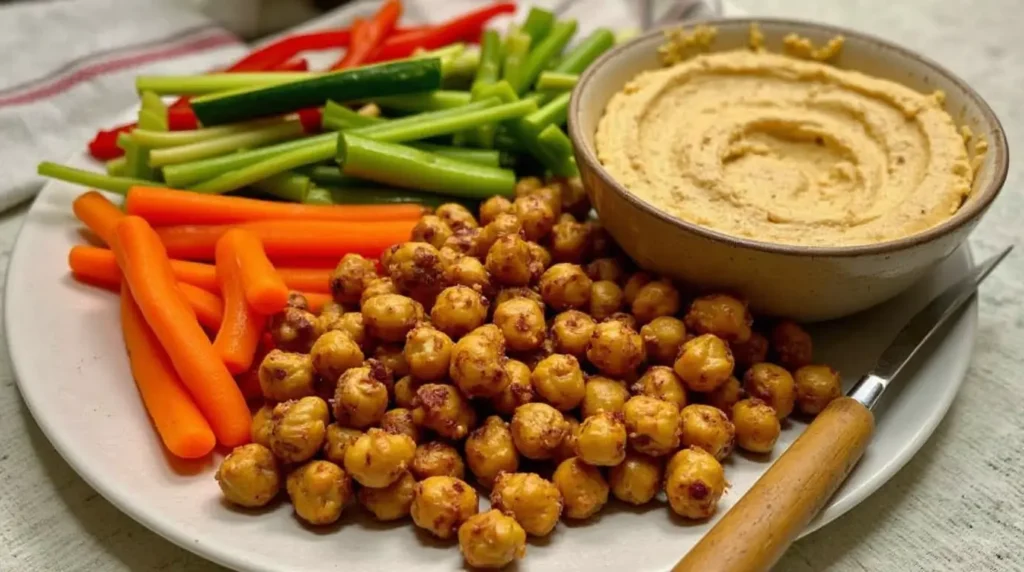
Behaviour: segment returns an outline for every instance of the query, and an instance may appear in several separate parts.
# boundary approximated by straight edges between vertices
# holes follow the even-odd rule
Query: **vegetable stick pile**
[[[358,19],[348,28],[288,36],[256,50],[226,69],[196,76],[140,76],[135,80],[141,103],[136,122],[100,131],[88,147],[93,157],[106,162],[106,175],[47,162],[37,168],[41,175],[121,194],[136,186],[165,187],[193,191],[198,195],[238,194],[311,205],[411,203],[432,206],[455,200],[472,207],[492,195],[512,196],[517,178],[528,175],[577,176],[571,143],[564,130],[570,96],[578,75],[617,40],[609,29],[598,29],[569,47],[578,32],[575,20],[558,20],[552,12],[534,7],[522,23],[512,23],[504,34],[486,27],[493,18],[516,11],[514,2],[496,2],[436,26],[400,28],[401,1],[389,0],[370,19]],[[326,70],[309,71],[303,52],[343,48],[343,56]],[[216,224],[208,219],[225,215],[216,202],[204,202],[183,203],[199,220],[182,224]],[[212,234],[203,238],[203,257],[213,258]],[[250,231],[286,236],[293,227]],[[258,220],[295,220],[272,212]],[[264,244],[273,260],[277,247]]]

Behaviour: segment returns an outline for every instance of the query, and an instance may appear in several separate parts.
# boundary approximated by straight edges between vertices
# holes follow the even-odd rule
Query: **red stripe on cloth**
[[[181,45],[157,48],[130,55],[124,55],[105,61],[91,63],[24,92],[0,97],[0,108],[30,103],[56,95],[78,84],[98,76],[138,66],[144,64],[182,56],[201,51],[235,43],[237,39],[226,32],[222,32],[215,36],[203,38]]]

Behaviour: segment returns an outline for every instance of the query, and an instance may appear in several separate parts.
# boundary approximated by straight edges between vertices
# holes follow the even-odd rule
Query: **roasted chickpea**
[[[309,306],[308,301],[305,295],[300,292],[293,290],[289,292],[286,304],[286,308],[292,308],[309,311]]]
[[[550,243],[550,250],[554,261],[580,264],[588,251],[590,226],[577,222],[570,214],[564,214],[551,230]]]
[[[586,354],[589,361],[603,373],[610,376],[621,376],[631,373],[643,362],[645,355],[643,340],[635,330],[616,320],[609,320],[596,325],[589,342]]]
[[[549,250],[535,242],[528,241],[527,246],[530,252],[533,267],[537,276],[541,275],[552,263],[552,256]]]
[[[444,243],[442,249],[447,248],[468,256],[482,258],[487,252],[480,247],[479,241],[482,235],[482,229],[477,227],[455,230],[454,234]]]
[[[769,343],[766,337],[758,332],[752,331],[750,337],[744,342],[730,342],[730,348],[733,353],[737,370],[744,370],[756,363],[760,363],[766,361],[769,348]]]
[[[514,214],[511,213],[499,215],[482,229],[479,240],[478,245],[481,250],[485,252],[502,236],[512,235],[523,236],[523,226],[521,220]]]
[[[501,392],[491,398],[491,404],[495,411],[501,414],[511,416],[517,407],[534,400],[535,394],[531,381],[531,372],[529,367],[521,361],[508,359],[504,366],[509,383]]]
[[[537,366],[542,360],[554,354],[554,344],[550,337],[545,339],[541,346],[535,350],[528,352],[519,352],[514,355],[515,359],[521,361],[531,370]]]
[[[775,411],[766,403],[755,397],[737,402],[732,409],[732,417],[735,428],[736,443],[742,449],[755,453],[769,453],[773,448],[781,432],[781,425]]]
[[[361,348],[365,347],[367,343],[367,336],[361,312],[348,312],[339,315],[321,316],[317,318],[316,327],[316,337],[318,339],[326,333],[332,331],[339,331],[346,334]]]
[[[585,418],[580,427],[575,448],[578,457],[588,464],[598,466],[616,466],[626,458],[627,433],[622,413],[603,412]]]
[[[412,376],[406,375],[396,382],[394,388],[394,398],[396,406],[401,408],[412,409],[416,391],[424,383],[413,378]]]
[[[479,483],[486,487],[491,487],[496,477],[504,472],[514,472],[518,469],[519,459],[508,424],[498,416],[489,416],[482,425],[471,433],[467,439],[465,445],[466,462]]]
[[[480,224],[486,225],[493,221],[500,215],[513,212],[512,202],[503,196],[495,195],[486,200],[480,205],[479,220]]]
[[[802,413],[809,415],[818,415],[833,400],[841,396],[841,378],[837,371],[826,365],[807,365],[798,369],[794,374],[796,400],[797,406]]]
[[[640,328],[640,334],[644,342],[647,357],[652,363],[671,366],[678,355],[679,351],[686,339],[686,329],[683,322],[675,317],[667,316],[662,316],[654,319]]]
[[[730,415],[735,404],[743,398],[743,389],[738,379],[734,377],[730,377],[727,381],[709,393],[705,394],[705,400],[707,404],[717,408]]]
[[[262,406],[253,416],[251,428],[251,441],[267,447],[269,447],[269,440],[273,425],[272,420],[273,405],[268,404]]]
[[[340,304],[354,304],[359,302],[363,291],[372,278],[377,277],[375,264],[358,254],[351,253],[344,256],[330,276],[329,285],[334,300]]]
[[[341,304],[333,300],[325,302],[318,316],[319,317],[335,317],[340,316],[346,312],[345,307]]]
[[[513,415],[510,427],[514,443],[520,454],[530,459],[538,460],[551,459],[569,431],[568,423],[560,412],[549,405],[541,403],[528,403],[518,407]]]
[[[408,242],[391,247],[386,269],[388,274],[400,292],[423,304],[429,304],[445,285],[444,280],[444,270],[438,249],[426,242]]]
[[[415,485],[411,513],[414,523],[438,537],[444,539],[454,536],[460,525],[478,512],[478,497],[476,491],[461,479],[445,476],[433,476],[423,480]]]
[[[792,376],[785,368],[769,363],[759,363],[751,366],[744,375],[743,381],[745,390],[751,397],[755,397],[765,402],[775,410],[777,417],[781,420],[789,416],[793,409],[795,400],[795,382]]]
[[[564,178],[558,177],[548,181],[547,185],[558,189],[561,197],[562,211],[569,212],[581,220],[587,217],[591,209],[591,205],[587,196],[585,188],[580,177],[576,177]]]
[[[619,254],[618,246],[608,233],[598,221],[589,221],[586,223],[590,228],[590,248],[588,254],[590,258],[597,258],[610,257]]]
[[[577,455],[577,445],[581,424],[578,419],[564,412],[563,416],[568,428],[561,442],[555,451],[553,457],[554,461],[557,463]]]
[[[419,380],[430,381],[440,379],[447,375],[454,345],[452,341],[447,335],[427,324],[423,323],[413,328],[407,335],[404,350],[404,355],[410,373]]]
[[[416,446],[412,439],[406,435],[389,433],[381,429],[371,428],[347,448],[344,459],[344,469],[360,484],[367,487],[380,488],[388,486],[400,478],[414,457]]]
[[[562,495],[554,484],[534,473],[502,473],[497,478],[492,489],[490,500],[492,507],[512,515],[530,535],[541,537],[550,533],[557,524],[563,509]]]
[[[581,404],[581,414],[585,418],[604,412],[621,413],[625,403],[630,397],[629,391],[623,382],[600,376],[591,376],[586,381],[584,398]]]
[[[585,381],[577,359],[571,355],[559,354],[554,354],[542,360],[534,369],[531,376],[531,382],[537,394],[544,400],[559,410],[567,411],[579,405],[585,394]]]
[[[259,367],[258,375],[261,389],[265,398],[272,401],[281,401],[315,395],[313,362],[309,354],[290,353],[275,349],[270,351],[264,358]]]
[[[688,341],[683,345],[673,367],[674,371],[683,381],[688,389],[700,392],[707,392],[712,391],[724,383],[732,376],[734,368],[734,361],[731,351],[728,346],[723,340],[712,334],[703,334]]]
[[[517,521],[498,510],[493,509],[483,513],[470,516],[458,529],[459,547],[468,565],[475,568],[501,569],[516,560],[524,557],[526,553],[526,533]]]
[[[744,343],[750,338],[753,319],[744,302],[732,296],[724,294],[711,294],[694,299],[685,318],[686,327],[697,334],[712,334],[731,343]]]
[[[694,448],[680,450],[670,461],[665,480],[665,492],[673,511],[686,518],[698,520],[709,518],[715,513],[718,502],[724,492],[726,485],[723,467],[712,455],[701,449]]]
[[[543,267],[535,258],[526,241],[518,235],[506,235],[497,239],[487,252],[485,264],[493,279],[499,283],[511,286],[526,286],[539,276]]]
[[[552,229],[555,224],[558,214],[554,209],[552,204],[542,196],[536,193],[516,198],[513,202],[513,213],[521,221],[523,234],[527,240],[536,241],[547,235]]]
[[[627,401],[623,410],[624,418],[628,433],[629,443],[637,452],[653,456],[663,456],[669,454],[678,448],[680,442],[681,424],[679,408],[673,403],[646,396],[634,396]]]
[[[488,311],[486,298],[479,292],[465,286],[452,286],[445,289],[439,294],[431,311],[431,321],[436,328],[454,339],[458,338],[480,326],[486,321]]]
[[[353,499],[353,488],[350,476],[340,467],[332,462],[321,460],[313,460],[297,468],[288,475],[286,483],[287,491],[297,515],[302,520],[313,525],[324,525],[333,523],[339,519],[345,507]]]
[[[504,368],[505,358],[504,352],[505,348],[503,336],[495,325],[489,324],[480,327],[462,338],[454,345],[448,374],[462,393],[469,397],[490,397],[500,394],[508,384],[509,380]]]
[[[465,437],[476,422],[475,412],[466,398],[454,386],[438,384],[424,384],[417,389],[416,396],[413,400],[413,419],[417,425],[434,431],[444,437],[457,440]]]
[[[647,283],[638,290],[631,303],[631,311],[640,324],[645,324],[659,317],[666,316],[672,316],[680,310],[680,294],[674,285],[667,278]]]
[[[269,437],[269,448],[277,458],[286,463],[297,463],[311,458],[319,451],[324,442],[329,416],[328,405],[322,398],[311,396],[279,403],[274,407],[271,417],[271,429]]]
[[[623,297],[622,292],[618,285],[613,282],[607,281],[599,281],[592,283],[589,306],[589,312],[591,316],[597,320],[604,320],[619,311],[623,303]]]
[[[360,299],[360,308],[369,300],[377,296],[388,294],[399,294],[398,289],[393,280],[389,277],[378,277],[370,280],[363,292]]]
[[[403,377],[410,374],[410,367],[404,353],[404,346],[401,344],[380,344],[373,351],[373,359],[383,364],[389,374],[387,379],[381,379],[382,382],[389,387],[389,394],[393,393],[392,377]]]
[[[473,215],[467,208],[460,204],[456,203],[446,203],[437,207],[434,214],[447,223],[450,228],[456,231],[471,228],[475,228],[479,226]]]
[[[516,183],[515,192],[516,197],[526,196],[537,190],[543,186],[543,181],[537,177],[529,176],[521,179]]]
[[[619,259],[607,257],[595,259],[588,263],[585,268],[588,275],[594,282],[603,281],[610,281],[621,285],[626,277],[626,271],[625,266]],[[624,292],[623,296],[625,300]]]
[[[380,421],[380,428],[388,432],[395,434],[403,434],[409,436],[414,442],[418,443],[421,438],[421,432],[419,428],[413,421],[410,409],[400,408],[396,408],[386,411]]]
[[[313,343],[317,338],[316,327],[317,317],[308,311],[303,309],[292,307],[286,307],[283,311],[271,317],[268,326],[270,333],[276,347],[285,351],[301,353],[308,353]]]
[[[610,469],[608,478],[611,492],[617,499],[637,506],[645,504],[655,497],[661,485],[662,479],[662,463],[660,459],[630,451],[622,462]]]
[[[686,391],[681,380],[669,366],[652,366],[646,370],[642,376],[630,388],[633,395],[644,395],[671,402],[681,409],[685,407],[687,403]]]
[[[344,466],[344,458],[345,452],[349,446],[357,440],[363,433],[359,430],[340,426],[340,425],[333,423],[327,426],[323,448],[323,455],[325,459],[340,466]]]
[[[623,287],[624,298],[626,303],[631,306],[642,288],[654,279],[651,275],[642,271],[638,271],[628,277]]]
[[[592,335],[596,327],[596,322],[590,315],[576,310],[568,310],[555,316],[551,328],[551,338],[553,342],[553,349],[558,352],[572,355],[578,358],[584,357]]]
[[[710,405],[694,404],[683,408],[681,412],[681,444],[685,447],[696,447],[711,453],[717,460],[723,460],[730,454],[735,444],[735,428],[725,412]]]
[[[413,241],[427,243],[438,249],[444,245],[448,238],[452,236],[453,232],[446,222],[436,215],[423,215],[413,228],[411,236]]]
[[[609,492],[609,487],[599,469],[586,463],[578,457],[573,457],[560,462],[553,475],[552,480],[562,495],[564,503],[564,516],[573,519],[585,519],[595,514],[607,503]]]
[[[424,318],[424,309],[420,303],[408,297],[395,294],[383,294],[370,299],[362,306],[362,313],[367,332],[376,339],[386,342],[401,342],[412,328]]]
[[[350,369],[341,375],[337,383],[333,401],[335,417],[340,425],[360,429],[376,425],[380,422],[387,408],[389,397],[387,387],[384,382],[389,377],[385,367],[374,359],[367,365]]]
[[[400,519],[409,516],[416,483],[415,479],[407,470],[394,482],[386,487],[380,488],[362,487],[357,494],[358,501],[380,521],[391,521]]]
[[[364,359],[364,355],[359,346],[348,334],[338,330],[332,330],[319,337],[313,345],[310,354],[313,366],[322,377],[328,380],[336,380],[344,373],[350,369],[361,365]]]
[[[639,326],[637,320],[631,313],[625,312],[617,312],[602,320],[602,322],[617,322],[629,328],[634,331],[638,331]]]
[[[810,335],[799,325],[791,321],[784,320],[775,325],[771,332],[771,345],[779,364],[791,371],[812,363],[813,355],[813,344]]]
[[[411,464],[411,471],[418,481],[433,476],[446,476],[463,479],[465,475],[465,467],[462,457],[454,447],[441,441],[432,441],[418,446]]]
[[[556,310],[560,310],[586,308],[590,301],[592,282],[579,265],[567,263],[558,263],[547,269],[540,278],[539,287],[541,295],[545,303]]]
[[[223,461],[216,474],[216,479],[226,500],[236,505],[251,508],[262,507],[269,503],[279,492],[281,478],[280,471],[274,456],[268,448],[255,442],[235,448]]]
[[[515,351],[528,351],[536,349],[541,346],[546,336],[546,323],[542,307],[529,298],[517,297],[503,302],[496,307],[493,318],[493,322],[501,331],[509,349]]]
[[[446,283],[451,286],[460,285],[472,288],[486,295],[493,290],[490,274],[479,259],[466,255],[458,255],[460,256],[445,267],[444,276]]]

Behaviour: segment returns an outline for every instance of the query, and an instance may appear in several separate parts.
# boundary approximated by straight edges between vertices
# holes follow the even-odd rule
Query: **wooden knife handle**
[[[833,401],[739,501],[674,568],[674,572],[762,572],[770,569],[840,485],[866,449],[874,429],[874,416],[863,404],[849,397],[842,397]]]

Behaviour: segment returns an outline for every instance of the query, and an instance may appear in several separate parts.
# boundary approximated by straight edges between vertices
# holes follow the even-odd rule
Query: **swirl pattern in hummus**
[[[766,242],[815,246],[844,246],[885,242],[921,232],[953,216],[971,190],[973,174],[963,137],[936,95],[926,95],[890,81],[816,62],[758,51],[738,50],[697,56],[670,67],[641,73],[610,100],[596,135],[598,157],[610,174],[637,196],[671,215],[724,233]]]

